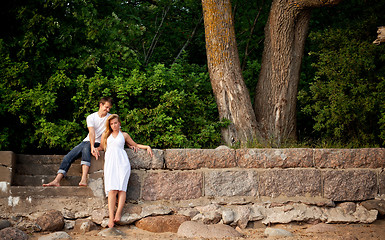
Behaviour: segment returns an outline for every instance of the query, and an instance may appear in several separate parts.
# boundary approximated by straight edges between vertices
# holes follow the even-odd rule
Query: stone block
[[[313,167],[313,149],[301,148],[293,148],[291,149],[240,149],[236,150],[236,156],[238,167],[245,168],[296,168],[300,167],[304,168],[309,167]]]
[[[315,167],[324,168],[385,168],[385,148],[363,148],[361,149],[314,149],[314,159]]]
[[[3,166],[9,167],[13,167],[15,163],[16,155],[11,151],[0,151],[0,165]]]
[[[16,157],[16,162],[18,163],[22,163],[39,164],[60,164],[65,156],[66,155],[35,155],[21,154],[17,154]]]
[[[7,182],[11,183],[12,179],[12,168],[1,165],[0,166],[0,182]]]
[[[189,172],[185,171],[181,172],[171,171],[164,172],[154,172],[150,173],[144,178],[144,182],[142,192],[142,196],[143,200],[147,200],[151,201],[158,200],[182,200],[193,199],[198,198],[202,196],[202,190],[203,174],[198,172]]]
[[[204,168],[227,168],[236,167],[235,150],[231,149],[166,149],[165,152],[165,164],[167,169],[182,170],[186,170]]]
[[[328,171],[325,171],[322,173],[323,177],[323,187],[324,197],[330,199],[334,201],[361,201],[374,198],[377,194],[378,190],[377,183],[377,175],[375,171],[367,170],[332,170]]]
[[[89,172],[90,174],[98,172],[104,169],[104,151],[100,151],[100,155],[97,161],[95,157],[91,156],[91,165],[89,169]]]
[[[153,153],[153,157],[152,157],[148,154],[146,150],[141,149],[136,152],[135,153],[132,149],[126,148],[128,149],[125,149],[130,160],[131,168],[134,169],[163,169],[164,165],[164,151],[162,150],[156,149],[152,149]]]
[[[143,180],[144,171],[135,170],[133,171],[132,171],[130,176],[127,190],[126,195],[128,200],[139,200],[141,196],[141,184]]]
[[[256,196],[258,189],[258,176],[256,172],[251,170],[214,170],[212,171],[207,171],[205,174],[205,196]]]
[[[10,188],[10,182],[2,181],[0,181],[0,198],[7,197],[11,194],[9,192]]]
[[[379,182],[379,195],[385,195],[385,172],[383,169],[379,174],[379,178],[378,176]]]
[[[272,170],[266,170],[259,173],[259,192],[260,196],[275,197],[283,196],[292,197],[298,196],[311,197],[316,197],[322,195],[321,178],[321,174],[320,170],[310,169],[276,169]]]

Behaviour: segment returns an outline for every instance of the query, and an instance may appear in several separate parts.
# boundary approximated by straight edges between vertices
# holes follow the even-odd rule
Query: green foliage
[[[39,84],[31,89],[22,88],[16,91],[4,85],[0,88],[5,92],[2,96],[2,103],[5,107],[2,116],[10,116],[18,121],[6,123],[5,130],[18,126],[23,126],[23,129],[13,129],[14,139],[18,139],[16,143],[21,148],[10,148],[17,152],[34,152],[31,146],[48,150],[61,149],[68,150],[84,138],[87,133],[85,122],[85,117],[98,109],[97,103],[100,96],[112,96],[115,102],[112,112],[120,115],[122,120],[122,129],[128,132],[136,142],[150,145],[158,148],[187,147],[213,147],[220,144],[220,128],[224,125],[217,120],[217,111],[208,76],[204,69],[196,66],[174,64],[170,69],[161,64],[148,67],[145,71],[134,70],[130,73],[125,73],[129,78],[117,77],[111,79],[104,77],[101,68],[91,77],[80,75],[75,79],[69,78],[63,71],[59,71],[51,77],[45,85]],[[11,145],[8,138],[11,134],[7,131],[3,131],[0,136],[1,149],[9,149]],[[67,107],[58,108],[62,100],[56,96],[63,92],[70,93],[72,89],[76,89],[64,102]]]
[[[309,37],[315,49],[309,53],[314,62],[312,66],[316,69],[313,81],[309,83],[309,88],[300,90],[298,98],[302,113],[312,117],[314,124],[314,133],[319,136],[322,142],[332,142],[336,145],[343,145],[347,147],[378,146],[385,144],[383,119],[385,94],[383,90],[385,67],[384,61],[385,47],[373,45],[371,40],[367,38],[365,27],[369,24],[361,23],[345,29],[333,28],[311,33]]]

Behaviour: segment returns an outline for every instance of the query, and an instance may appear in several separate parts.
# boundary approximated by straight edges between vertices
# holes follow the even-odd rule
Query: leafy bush
[[[63,71],[59,71],[50,77],[46,84],[38,84],[31,89],[14,87],[2,83],[2,117],[10,116],[14,121],[5,123],[5,130],[0,136],[1,149],[11,149],[17,152],[36,152],[35,146],[41,151],[68,150],[84,138],[87,133],[85,119],[88,114],[98,110],[97,102],[101,96],[112,96],[115,102],[111,112],[119,114],[122,120],[122,129],[128,132],[136,142],[147,144],[159,148],[188,147],[214,147],[220,143],[220,133],[219,129],[223,124],[218,121],[218,114],[209,79],[205,69],[197,66],[175,64],[169,68],[159,64],[148,67],[145,71],[136,70],[111,78],[106,78],[100,68],[91,78],[80,74],[77,78],[72,79]]]
[[[383,146],[385,142],[385,124],[384,117],[385,107],[384,103],[385,97],[384,87],[385,59],[385,46],[377,46],[372,44],[364,29],[365,23],[352,28],[344,29],[333,28],[311,33],[310,37],[311,43],[316,48],[310,54],[314,61],[312,65],[316,70],[314,78],[309,84],[308,91],[305,87],[300,91],[298,97],[302,113],[312,117],[314,124],[314,134],[320,136],[321,141],[334,142],[336,146],[341,144],[348,147]]]

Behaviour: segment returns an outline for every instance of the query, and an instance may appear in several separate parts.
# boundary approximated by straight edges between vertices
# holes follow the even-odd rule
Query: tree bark
[[[222,138],[226,145],[232,145],[237,142],[244,143],[255,141],[258,135],[256,121],[248,90],[244,82],[241,71],[240,64],[236,42],[232,10],[230,0],[202,0],[204,19],[207,59],[211,83],[218,107],[220,119],[229,119],[232,123],[226,128],[222,128]]]
[[[265,35],[264,50],[262,58],[262,67],[256,88],[254,109],[258,128],[263,138],[274,146],[280,146],[287,141],[296,140],[297,136],[296,131],[296,106],[297,92],[300,75],[300,69],[303,56],[304,46],[306,37],[312,8],[338,4],[342,0],[273,0],[267,24],[265,28]]]

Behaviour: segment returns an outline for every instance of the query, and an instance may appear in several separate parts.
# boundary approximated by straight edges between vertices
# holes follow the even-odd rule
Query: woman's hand
[[[131,146],[130,144],[129,148],[130,148],[135,152],[137,152],[139,148],[136,146]]]
[[[152,158],[153,156],[153,154],[152,150],[150,146],[147,146],[147,149],[146,147],[147,151]]]

